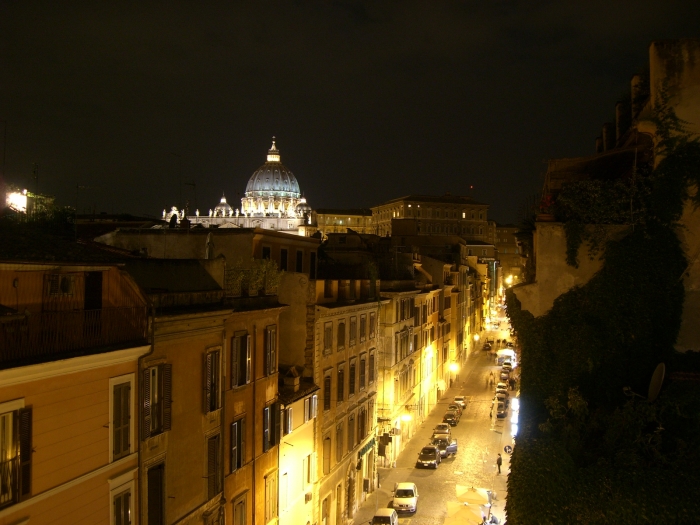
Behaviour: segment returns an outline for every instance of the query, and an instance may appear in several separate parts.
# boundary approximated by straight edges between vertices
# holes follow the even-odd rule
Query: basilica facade
[[[233,208],[223,195],[219,203],[204,214],[197,210],[194,215],[186,215],[186,211],[172,207],[169,213],[163,210],[163,219],[172,224],[182,225],[187,220],[190,226],[199,225],[206,228],[259,228],[306,236],[312,235],[316,231],[311,208],[302,195],[298,182],[292,172],[281,163],[280,153],[273,138],[271,147],[268,151],[266,162],[254,172],[249,180],[239,208]]]

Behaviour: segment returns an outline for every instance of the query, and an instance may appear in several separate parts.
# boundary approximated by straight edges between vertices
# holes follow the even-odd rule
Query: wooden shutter
[[[151,421],[151,400],[150,393],[151,395],[150,382],[150,369],[143,370],[143,379],[142,394],[143,398],[141,429],[142,441],[150,437]]]
[[[129,491],[125,491],[114,498],[113,502],[114,508],[114,525],[131,525],[130,512],[130,502],[131,494]]]
[[[251,365],[252,361],[251,350],[251,336],[247,335],[245,339],[246,343],[246,351],[245,374],[245,382],[246,384],[250,383],[251,379]]]
[[[113,406],[112,410],[113,420],[112,424],[113,430],[113,458],[117,459],[126,455],[130,452],[130,383],[122,383],[113,387]]]
[[[265,407],[263,411],[263,452],[267,452],[270,447],[270,411],[271,407]]]
[[[208,495],[208,499],[211,499],[220,492],[219,487],[220,487],[219,478],[219,434],[208,439],[208,464],[207,475]]]
[[[204,403],[204,413],[208,413],[212,411],[212,397],[214,394],[212,391],[212,385],[213,353],[208,353],[204,355],[204,364],[203,368],[204,374],[204,393],[203,397]]]
[[[281,439],[281,409],[279,403],[274,403],[272,412],[273,418],[273,433],[271,441],[271,445],[278,445]]]
[[[171,430],[172,410],[171,406],[172,400],[172,364],[164,364],[162,367],[162,391],[163,395],[162,400],[163,420],[163,431],[167,431]]]
[[[239,368],[241,349],[240,347],[241,339],[240,337],[233,337],[231,347],[231,386],[234,387],[239,386],[239,373],[243,372]]]
[[[323,473],[327,475],[330,471],[331,451],[331,441],[330,437],[326,437],[323,441]]]
[[[233,472],[239,468],[238,459],[239,456],[238,443],[240,429],[239,428],[239,422],[237,421],[231,424],[231,447],[230,460],[231,462],[230,471]]]
[[[331,404],[331,376],[327,374],[324,378],[324,410],[330,410]]]
[[[22,500],[28,498],[31,494],[32,435],[32,408],[25,408],[20,410],[18,414],[19,426],[20,478],[20,497]]]

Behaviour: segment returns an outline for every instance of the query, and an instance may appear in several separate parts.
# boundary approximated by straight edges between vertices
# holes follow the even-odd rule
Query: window
[[[205,380],[204,391],[205,389],[204,404],[204,413],[210,413],[216,411],[221,407],[220,382],[221,375],[220,372],[220,349],[209,352],[205,354],[204,370]]]
[[[324,476],[330,472],[331,448],[331,439],[329,435],[326,435],[323,440],[323,451],[322,449],[323,457],[323,470]]]
[[[366,314],[362,314],[360,317],[360,341],[362,342],[366,340],[367,329]]]
[[[148,469],[147,474],[147,513],[148,519],[147,523],[150,525],[165,525],[164,492],[164,486],[165,478],[164,474],[165,466],[164,462]]]
[[[111,395],[111,415],[110,419],[111,423],[111,439],[112,461],[116,460],[131,454],[132,433],[131,419],[132,407],[132,399],[131,399],[133,375],[110,379]]]
[[[351,414],[348,420],[348,451],[350,451],[354,448],[355,444],[355,414]]]
[[[371,350],[369,357],[369,384],[373,383],[375,379],[375,352]]]
[[[277,344],[277,338],[276,325],[271,325],[266,327],[265,332],[265,368],[268,376],[277,372],[277,354],[276,350]]]
[[[328,354],[332,351],[332,347],[333,341],[332,342],[333,334],[333,322],[326,322],[324,325],[324,354]]]
[[[73,295],[74,291],[74,275],[49,274],[51,275],[47,275],[47,287],[48,295]]]
[[[345,385],[344,372],[344,364],[340,364],[342,365],[338,365],[337,386],[337,402],[340,403],[344,400],[344,389]]]
[[[296,272],[300,272],[299,273],[303,272],[303,251],[297,249],[296,254]]]
[[[338,324],[337,343],[337,350],[343,350],[345,347],[345,321],[341,320]]]
[[[349,376],[349,396],[355,395],[355,390],[356,368],[356,360],[352,359],[350,363]]]
[[[230,471],[233,472],[242,467],[245,463],[245,418],[239,418],[231,424],[231,430]]]
[[[207,439],[207,488],[208,500],[213,498],[222,491],[221,460],[220,439],[220,435],[218,434]]]
[[[271,248],[269,247],[263,247],[262,250],[262,259],[270,259],[271,257]]]
[[[343,426],[342,422],[337,425],[336,430],[336,462],[339,462],[342,458],[344,454],[343,447]]]
[[[310,279],[316,279],[316,252],[311,252],[310,255]]]
[[[354,316],[350,318],[350,324],[349,343],[350,347],[354,346],[356,344],[357,330],[357,318],[358,317]]]
[[[364,389],[366,385],[366,355],[360,357],[359,384],[360,391]]]
[[[370,339],[374,339],[376,332],[376,312],[370,312],[370,318],[369,316],[370,321],[369,334]],[[413,300],[411,300],[411,305],[413,302]]]
[[[143,440],[171,429],[171,396],[172,374],[172,364],[162,364],[150,367],[143,371],[142,407],[143,418],[141,430]]]
[[[112,516],[111,525],[129,525],[132,523],[131,519],[132,511],[131,507],[132,497],[132,488],[130,484],[125,487],[122,487],[112,492]]]
[[[330,370],[325,373],[324,379],[324,410],[330,410],[331,406],[331,372]]]
[[[244,494],[234,501],[233,506],[233,525],[247,525],[246,500],[246,495]]]
[[[273,446],[279,444],[280,428],[280,408],[278,403],[273,403],[263,409],[263,452],[267,452]]]
[[[24,399],[0,404],[0,465],[2,476],[0,487],[0,508],[16,503],[31,495],[31,477],[32,429],[32,420],[31,409],[24,407]]]
[[[365,437],[367,433],[366,429],[367,427],[367,413],[364,407],[360,409],[358,417],[358,442]]]
[[[245,332],[240,332],[235,334],[231,341],[231,387],[235,388],[249,383],[251,376],[251,340],[250,335]]]
[[[328,279],[327,279],[325,280],[324,281],[324,297],[327,298],[332,298],[333,296],[333,292],[332,281]]]
[[[313,456],[310,454],[303,458],[302,465],[302,490],[306,490],[308,486],[312,484],[314,479],[313,475],[314,469]]]
[[[304,422],[307,422],[317,416],[317,406],[318,396],[314,395],[304,400]]]
[[[287,271],[288,267],[288,250],[283,248],[280,252],[280,270],[285,271]]]
[[[289,407],[284,410],[284,434],[286,435],[291,433],[293,429],[293,407]]]
[[[277,473],[276,471],[265,476],[265,523],[272,521],[278,514],[277,504],[278,498]]]

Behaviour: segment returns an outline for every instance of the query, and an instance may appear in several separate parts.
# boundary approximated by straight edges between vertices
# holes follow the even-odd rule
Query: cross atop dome
[[[267,161],[270,162],[280,162],[280,154],[278,149],[276,147],[275,138],[273,135],[272,140],[272,145],[270,149],[268,150]]]

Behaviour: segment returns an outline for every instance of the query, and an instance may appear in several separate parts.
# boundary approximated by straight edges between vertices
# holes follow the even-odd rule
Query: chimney
[[[625,130],[623,128],[623,123],[622,121],[624,117],[624,106],[623,102],[618,101],[615,106],[615,143],[618,144],[622,135]]]
[[[603,143],[602,136],[598,136],[595,140],[595,150],[596,154],[602,153],[603,151]]]
[[[602,129],[602,133],[603,151],[607,151],[613,149],[615,145],[615,139],[614,135],[613,124],[609,123],[605,123]]]
[[[638,115],[642,108],[641,104],[643,101],[639,100],[642,89],[642,80],[640,75],[634,75],[631,80],[631,103],[632,119],[635,119]]]
[[[299,374],[296,369],[296,367],[292,366],[287,373],[283,378],[283,382],[285,386],[291,387],[294,392],[298,392],[300,385],[300,378]]]

